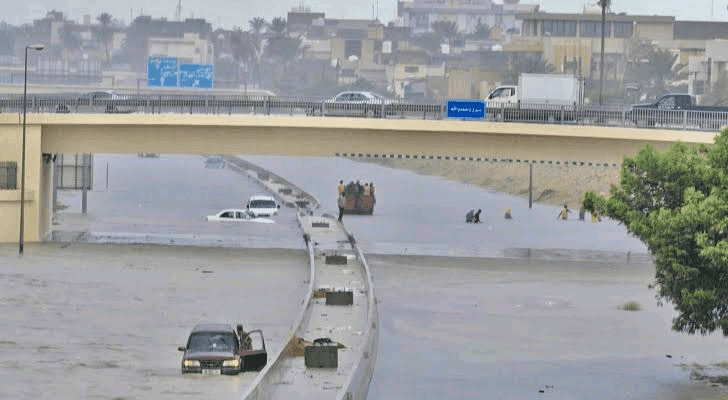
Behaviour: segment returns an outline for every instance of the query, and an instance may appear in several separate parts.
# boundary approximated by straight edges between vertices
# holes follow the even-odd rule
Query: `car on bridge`
[[[178,350],[184,352],[181,363],[181,370],[183,374],[190,373],[235,375],[245,371],[260,371],[267,363],[267,353],[265,347],[265,341],[261,330],[255,330],[248,333],[252,343],[252,348],[245,349],[235,330],[229,324],[215,323],[204,323],[195,326],[189,336],[185,346],[179,346]]]
[[[226,209],[214,215],[207,216],[206,219],[209,222],[247,222],[264,223],[268,224],[275,223],[273,220],[256,216],[252,211],[240,209]]]
[[[56,113],[70,113],[72,108],[94,108],[99,107],[105,110],[106,113],[129,113],[133,111],[130,107],[124,105],[130,98],[110,90],[101,90],[99,91],[93,91],[75,95],[69,94],[64,94],[46,97],[44,100],[46,106],[55,107]]]
[[[319,114],[334,116],[356,116],[381,117],[384,115],[394,115],[394,110],[390,106],[394,102],[374,92],[366,91],[346,91],[338,94],[331,99],[323,101],[323,104],[316,104],[310,111],[310,115]],[[320,110],[323,106],[324,110]]]

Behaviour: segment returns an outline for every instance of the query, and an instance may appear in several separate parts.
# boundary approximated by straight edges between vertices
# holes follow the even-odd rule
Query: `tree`
[[[104,12],[97,17],[97,21],[98,21],[100,25],[99,34],[99,38],[102,42],[104,44],[106,57],[106,61],[108,64],[110,60],[109,45],[113,37],[113,30],[112,26],[113,18],[109,13]]]
[[[553,73],[554,69],[552,65],[545,60],[542,55],[528,54],[517,54],[511,58],[509,71],[506,75],[506,80],[511,84],[517,84],[519,76],[524,73]]]
[[[661,49],[656,48],[651,42],[637,38],[630,43],[629,56],[624,80],[638,87],[650,97],[657,97],[665,92],[665,82],[677,78],[677,71],[681,66],[676,63],[678,55],[673,53],[669,50]]]
[[[664,90],[665,81],[673,79],[676,75],[674,69],[678,55],[674,54],[670,51],[665,49],[659,49],[653,48],[647,56],[649,69],[655,86]]]
[[[446,40],[448,43],[457,38],[460,34],[458,27],[456,23],[451,21],[436,21],[431,24],[432,29],[442,40]]]
[[[273,33],[273,37],[278,38],[286,36],[287,26],[286,20],[280,17],[275,17],[277,18],[273,18],[269,27],[272,33]]]
[[[66,23],[59,29],[59,34],[64,47],[67,49],[77,50],[81,47],[82,41],[80,36],[75,30],[75,25],[71,23]]]
[[[672,329],[681,332],[706,334],[719,330],[728,337],[728,173],[728,128],[716,136],[713,146],[690,146],[677,142],[664,152],[658,152],[649,144],[633,157],[625,157],[621,172],[620,186],[611,188],[609,198],[597,197],[595,206],[604,210],[606,215],[625,225],[628,231],[645,243],[653,256],[656,269],[655,280],[651,287],[657,289],[658,305],[665,301],[673,304],[679,315],[673,319]]]
[[[251,29],[255,35],[260,35],[262,32],[262,30],[266,25],[267,24],[264,18],[260,17],[256,17],[249,21],[249,24],[251,28]]]
[[[236,62],[236,71],[238,71],[242,62],[248,63],[253,62],[257,65],[259,57],[260,50],[257,45],[257,40],[250,33],[244,32],[239,27],[231,34],[231,48],[233,56]]]
[[[254,56],[255,75],[258,86],[261,84],[260,71],[260,66],[265,45],[265,40],[262,34],[262,30],[267,24],[264,18],[260,17],[256,17],[249,21],[252,33],[252,37],[254,41],[255,57]]]
[[[483,23],[479,19],[478,24],[477,24],[473,33],[473,37],[484,40],[490,39],[491,35],[491,28],[487,25]]]

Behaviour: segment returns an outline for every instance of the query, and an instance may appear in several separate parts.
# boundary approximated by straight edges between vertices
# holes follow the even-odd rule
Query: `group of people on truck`
[[[374,187],[373,183],[366,183],[365,182],[363,186],[358,179],[356,182],[352,181],[346,185],[344,183],[342,179],[337,187],[339,196],[346,196],[350,194],[359,195],[366,195],[366,196],[374,194]]]
[[[350,202],[347,209],[347,198],[353,197],[353,210],[359,210],[363,208],[371,210],[376,201],[374,195],[374,186],[372,182],[361,184],[359,180],[350,182],[349,184],[344,184],[344,180],[341,180],[337,186],[338,198],[337,203],[339,210],[339,216],[338,221],[341,222],[345,210],[352,210],[352,205]],[[365,198],[369,200],[366,201],[362,200]]]

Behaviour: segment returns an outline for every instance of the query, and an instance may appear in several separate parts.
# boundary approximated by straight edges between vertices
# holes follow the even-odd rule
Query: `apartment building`
[[[586,78],[594,78],[599,76],[599,62],[601,47],[601,14],[594,12],[587,12],[580,14],[544,13],[522,14],[518,17],[522,23],[520,37],[514,38],[504,45],[504,51],[518,53],[541,53],[546,61],[552,65],[557,73],[571,73]],[[605,78],[609,80],[623,80],[632,40],[638,39],[653,42],[673,40],[675,18],[670,16],[639,16],[622,14],[607,14],[605,26]]]
[[[492,27],[498,27],[505,31],[514,32],[520,30],[517,15],[524,13],[532,13],[537,11],[540,6],[533,4],[520,4],[518,0],[507,0],[502,4],[495,4],[490,0],[416,0],[412,1],[398,1],[398,17],[402,18],[403,24],[411,29],[415,35],[432,31],[432,23],[439,21],[448,21],[456,23],[459,31],[466,34],[473,33],[479,23]]]
[[[180,64],[214,64],[214,44],[209,40],[201,38],[199,34],[195,33],[184,33],[182,38],[158,37],[150,37],[148,40],[148,57],[173,57],[177,58]]]

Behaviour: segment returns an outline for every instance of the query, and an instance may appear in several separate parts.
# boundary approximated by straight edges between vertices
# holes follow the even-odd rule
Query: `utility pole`
[[[179,0],[178,3],[176,12],[177,16],[177,20],[181,22],[182,15],[182,11],[181,0]]]
[[[601,41],[600,64],[600,77],[599,100],[599,104],[602,105],[603,103],[603,88],[604,72],[605,32],[605,24],[606,8],[609,6],[610,0],[599,0],[599,4],[601,8],[601,15],[602,19],[601,24]]]

